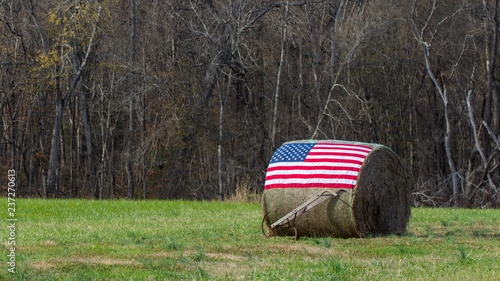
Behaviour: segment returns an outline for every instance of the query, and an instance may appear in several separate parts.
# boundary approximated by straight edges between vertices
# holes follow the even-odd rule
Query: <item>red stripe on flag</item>
[[[325,155],[330,156],[342,156],[357,157],[364,158],[367,156],[363,154],[350,153],[332,152],[314,152],[313,150],[307,155],[310,156],[310,155],[317,156]]]
[[[336,163],[353,164],[360,164],[360,166],[363,162],[364,161],[345,159],[334,159],[322,158],[319,158],[315,159],[305,159],[304,162],[313,162],[332,163]]]
[[[331,184],[321,183],[308,183],[304,184],[294,183],[289,183],[285,184],[276,184],[266,185],[264,189],[282,188],[313,188],[311,187],[320,188],[341,188],[352,189],[356,186],[352,184],[351,184],[329,183]]]
[[[322,179],[343,179],[356,180],[358,176],[354,175],[334,174],[309,174],[305,175],[299,174],[293,174],[289,175],[287,174],[283,174],[281,175],[277,175],[267,176],[265,181],[269,180],[280,179],[309,179],[313,178]]]
[[[340,170],[351,171],[359,171],[360,168],[358,167],[335,166],[334,166],[279,166],[275,167],[269,167],[267,171],[270,172],[270,171],[287,170],[327,170],[336,171]]]
[[[372,147],[361,145],[346,144],[332,143],[317,143],[316,146],[320,145],[331,146],[336,146],[342,148],[362,148],[369,149],[369,150],[373,149]]]

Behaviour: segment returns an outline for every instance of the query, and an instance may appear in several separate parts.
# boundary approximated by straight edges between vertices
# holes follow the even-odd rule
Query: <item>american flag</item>
[[[326,188],[345,188],[350,189],[354,188],[360,168],[364,160],[372,148],[367,146],[361,145],[337,143],[289,143],[281,146],[274,154],[268,167],[266,176],[265,189],[280,188],[307,188],[311,187]]]

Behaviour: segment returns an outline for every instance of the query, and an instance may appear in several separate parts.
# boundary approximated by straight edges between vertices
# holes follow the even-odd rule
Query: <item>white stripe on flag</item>
[[[280,167],[283,166],[283,167],[292,166],[305,167],[303,168],[314,166],[319,166],[340,167],[345,167],[360,168],[362,164],[349,163],[345,163],[325,162],[276,162],[278,163],[273,163],[269,164],[268,168]]]
[[[365,158],[361,157],[345,156],[326,155],[309,155],[305,158],[308,159],[328,159],[349,160],[353,160],[363,162]]]
[[[315,184],[313,183],[322,184],[346,184],[355,185],[356,181],[356,180],[345,179],[333,178],[335,179],[314,178],[310,178],[308,179],[278,179],[268,180],[266,181],[266,185],[279,184]]]
[[[345,151],[351,151],[356,150],[370,152],[372,149],[373,148],[355,146],[351,146],[331,145],[322,144],[318,144],[314,146],[313,149],[320,149],[318,148],[325,149],[337,149]]]
[[[341,149],[318,149],[314,148],[310,150],[310,152],[321,153],[348,153],[352,154],[365,155],[365,156],[370,152],[366,151],[348,151]]]
[[[339,175],[343,175],[358,176],[358,171],[335,170],[325,170],[319,169],[317,170],[280,170],[268,171],[266,175],[266,177],[270,176],[279,175],[301,175],[318,174]]]

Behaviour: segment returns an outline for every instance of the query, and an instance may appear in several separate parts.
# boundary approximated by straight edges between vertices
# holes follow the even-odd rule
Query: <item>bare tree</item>
[[[81,78],[77,85],[78,89],[78,96],[80,100],[80,107],[82,119],[84,127],[84,132],[87,149],[87,154],[89,169],[89,173],[88,190],[90,195],[99,200],[99,187],[97,179],[96,160],[95,162],[94,144],[92,136],[91,120],[90,119],[87,98],[88,93],[84,89]],[[73,54],[73,58],[75,70],[77,73],[81,62],[78,51],[79,43],[75,42],[74,47]],[[73,186],[75,184],[72,182]]]
[[[430,31],[428,31],[429,25],[428,27],[429,22],[433,16],[436,8],[436,0],[433,1],[432,8],[426,20],[426,23],[420,29],[417,25],[415,14],[416,0],[414,2],[414,8],[412,12],[412,21],[414,28],[414,34],[421,48],[425,63],[425,67],[426,71],[439,94],[443,103],[444,108],[445,126],[445,146],[446,154],[452,178],[452,191],[455,205],[458,206],[458,197],[460,193],[457,170],[454,162],[451,142],[452,134],[452,127],[450,113],[449,97],[444,78],[441,85],[431,68],[430,56],[431,46],[433,40],[438,32],[439,25],[452,18],[463,10],[460,9],[450,16],[445,18],[439,22],[434,30],[430,32],[431,36],[426,42],[423,35]]]
[[[281,35],[281,43],[280,58],[277,75],[276,81],[276,85],[274,93],[274,100],[273,117],[271,139],[271,146],[274,150],[276,147],[276,140],[278,117],[278,109],[280,93],[282,81],[283,70],[285,59],[287,44],[288,15],[289,5],[288,0],[285,2],[281,1],[282,10]]]
[[[45,195],[45,197],[53,196],[57,179],[57,173],[59,169],[59,154],[61,142],[61,137],[62,127],[64,108],[68,103],[75,87],[76,87],[87,65],[90,56],[93,51],[95,37],[97,32],[98,24],[98,20],[97,21],[93,28],[86,54],[73,79],[63,98],[62,93],[58,93],[57,98],[57,103],[56,116],[54,122],[54,126],[51,144],[51,148],[49,164],[49,171],[48,186]],[[101,8],[99,8],[97,19],[99,19]]]
[[[486,60],[487,82],[487,90],[484,96],[483,119],[486,124],[493,128],[493,132],[498,133],[500,116],[499,108],[498,87],[495,76],[496,64],[498,49],[498,42],[499,24],[500,24],[498,12],[499,6],[499,0],[492,1],[493,7],[489,7],[485,0],[483,0],[483,7],[486,12],[485,25],[487,27],[486,31],[487,35],[490,24],[492,27],[492,34],[491,43],[486,45],[486,54],[487,62]],[[491,137],[487,134],[482,134],[482,146],[487,154],[490,150]],[[490,15],[490,9],[492,10]]]
[[[127,148],[127,153],[126,168],[128,183],[128,188],[127,195],[128,199],[133,199],[134,195],[134,186],[135,184],[133,166],[134,159],[133,158],[133,153],[136,135],[136,68],[136,48],[137,40],[136,36],[137,14],[137,5],[136,0],[131,0],[131,27],[130,32],[131,38],[130,45],[130,68],[131,66],[130,76],[129,113],[129,132]]]

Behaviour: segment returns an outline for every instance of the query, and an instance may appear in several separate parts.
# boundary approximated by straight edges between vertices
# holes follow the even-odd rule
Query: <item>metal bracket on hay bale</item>
[[[331,196],[337,197],[337,193],[330,191],[325,191],[319,193],[311,198],[295,209],[283,217],[281,218],[271,225],[271,229],[272,228],[280,227],[289,224],[290,219],[295,219],[307,211],[311,209],[326,200]]]
[[[338,193],[331,191],[324,191],[319,193],[312,197],[308,200],[272,224],[271,227],[272,228],[284,227],[293,229],[295,233],[295,240],[299,239],[298,238],[298,233],[295,227],[295,223],[298,217],[331,197],[336,197]]]
[[[410,216],[410,187],[403,164],[393,151],[382,145],[339,141],[315,141],[309,140],[286,143],[276,151],[269,165],[266,177],[266,185],[263,197],[263,211],[265,215],[263,221],[272,235],[288,235],[293,228],[296,237],[304,235],[343,237],[359,237],[377,235],[403,234]]]

